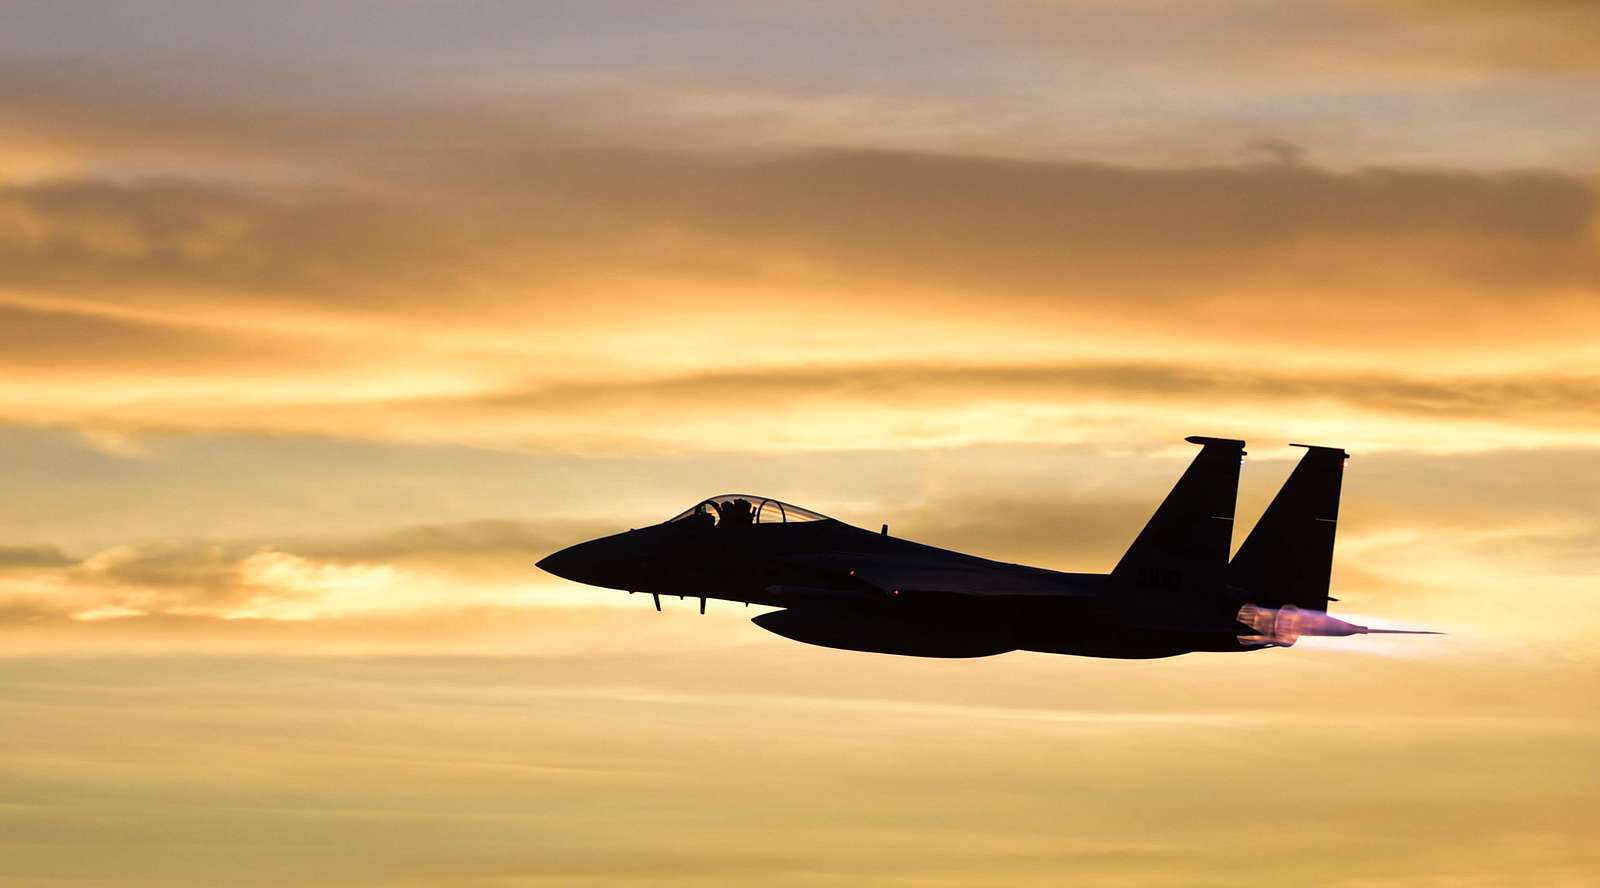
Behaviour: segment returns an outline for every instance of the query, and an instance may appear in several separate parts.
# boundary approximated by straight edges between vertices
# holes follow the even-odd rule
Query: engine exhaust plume
[[[1247,603],[1241,607],[1236,617],[1239,623],[1253,628],[1257,634],[1239,636],[1238,640],[1244,644],[1287,647],[1292,645],[1302,636],[1340,637],[1361,634],[1395,634],[1440,635],[1445,633],[1425,630],[1375,629],[1341,620],[1320,611],[1305,611],[1291,604],[1280,608],[1265,608]]]

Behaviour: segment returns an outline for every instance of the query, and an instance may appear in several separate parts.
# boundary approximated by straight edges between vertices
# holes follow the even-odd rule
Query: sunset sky
[[[274,886],[500,888],[578,885],[1097,885],[1586,886],[1600,881],[1600,10],[1591,2],[860,0],[849,3],[7,0],[0,26],[0,886]],[[556,547],[664,519],[713,493],[751,491],[920,541],[1063,570],[1108,571],[1193,454],[1186,434],[1247,438],[1236,546],[1308,442],[1350,450],[1332,591],[1341,617],[1450,632],[1447,637],[1310,639],[1289,650],[1124,663],[1030,654],[945,663],[802,647],[748,623],[758,609],[649,602],[558,580],[531,565]]]

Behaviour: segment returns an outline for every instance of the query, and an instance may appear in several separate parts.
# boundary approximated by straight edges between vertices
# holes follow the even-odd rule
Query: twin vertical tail
[[[1239,642],[1246,647],[1289,646],[1302,636],[1344,636],[1360,634],[1440,634],[1413,630],[1374,629],[1334,618],[1326,614],[1344,465],[1348,455],[1341,448],[1300,445],[1308,450],[1230,562],[1229,554],[1244,441],[1190,436],[1203,449],[1111,573],[1113,581],[1146,610],[1182,620],[1195,616],[1214,626],[1219,605],[1225,604],[1234,616]]]
[[[1227,567],[1226,584],[1241,599],[1263,608],[1279,608],[1290,605],[1304,611],[1326,612],[1327,607],[1344,463],[1348,456],[1341,448],[1301,445],[1308,450]]]
[[[1244,442],[1239,440],[1193,436],[1185,440],[1204,447],[1111,573],[1114,581],[1144,590],[1161,590],[1177,597],[1197,597],[1213,595],[1223,590],[1228,564],[1237,491]]]

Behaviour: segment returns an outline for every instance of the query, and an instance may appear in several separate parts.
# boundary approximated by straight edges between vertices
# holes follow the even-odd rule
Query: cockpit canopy
[[[694,521],[709,526],[723,524],[734,525],[795,523],[828,520],[824,515],[770,498],[743,494],[724,494],[706,500],[670,519],[669,523]]]

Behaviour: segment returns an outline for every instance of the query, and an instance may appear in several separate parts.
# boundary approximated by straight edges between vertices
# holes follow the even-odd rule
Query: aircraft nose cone
[[[582,573],[581,565],[585,559],[574,551],[579,546],[573,546],[558,551],[549,555],[537,562],[535,566],[549,573],[562,578],[578,582],[583,582],[578,575]]]
[[[653,549],[648,534],[641,531],[614,535],[581,542],[551,554],[536,563],[537,567],[558,577],[582,584],[619,589],[637,589]]]

